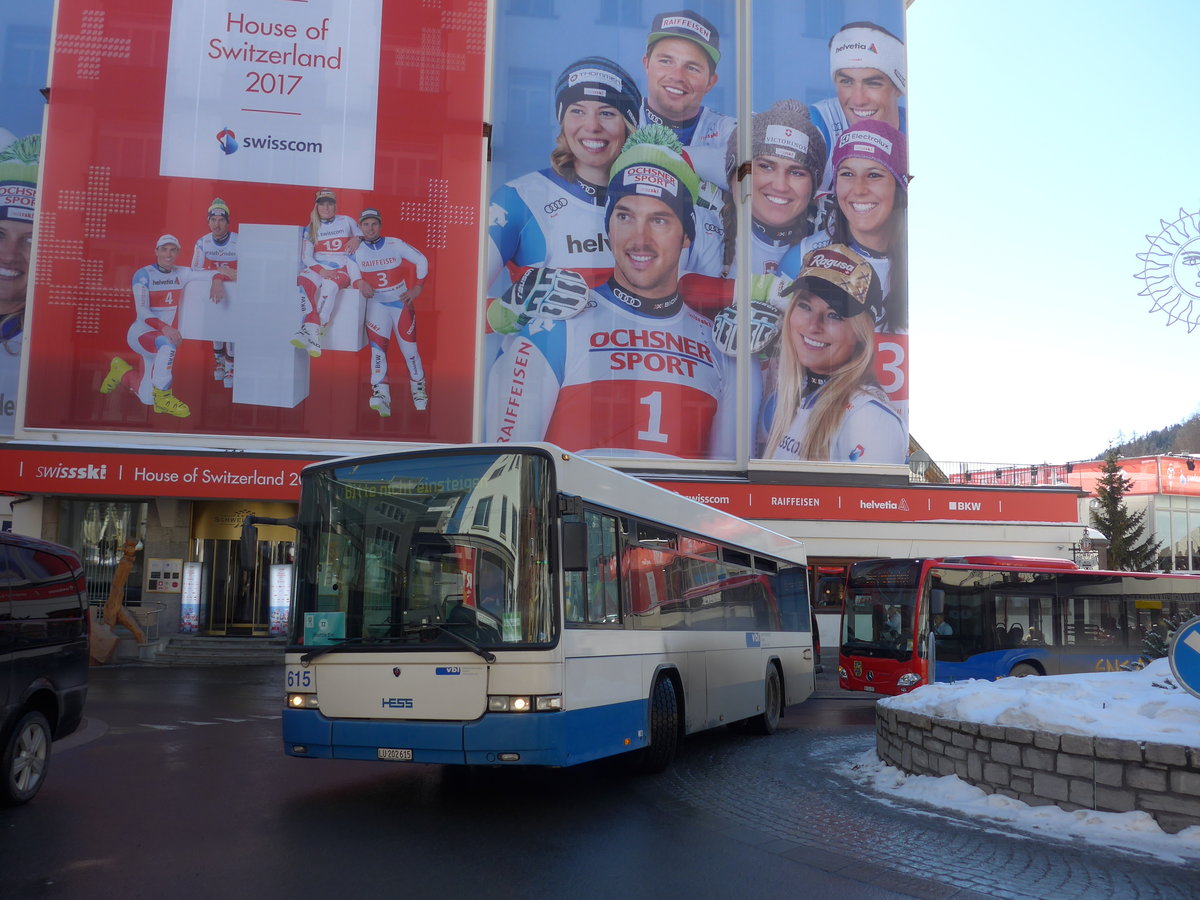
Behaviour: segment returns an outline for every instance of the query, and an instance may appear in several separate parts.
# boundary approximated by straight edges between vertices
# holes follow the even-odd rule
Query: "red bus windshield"
[[[843,655],[909,660],[913,655],[917,589],[921,571],[921,562],[917,560],[872,560],[851,565],[842,622],[841,651]]]

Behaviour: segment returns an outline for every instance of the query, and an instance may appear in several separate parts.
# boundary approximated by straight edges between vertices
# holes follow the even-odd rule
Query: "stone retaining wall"
[[[990,793],[998,793],[1034,805],[1055,804],[1067,810],[1088,809],[1115,812],[1142,810],[1153,816],[1164,831],[1172,833],[1200,823],[1200,748],[1187,746],[1044,732],[1015,727],[963,722],[896,710],[879,705],[876,714],[877,752],[880,759],[908,773],[937,776],[954,775]]]

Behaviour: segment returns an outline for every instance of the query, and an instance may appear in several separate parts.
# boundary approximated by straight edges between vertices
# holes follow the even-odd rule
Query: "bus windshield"
[[[909,660],[912,655],[914,643],[914,617],[920,564],[910,560],[860,562],[851,567],[843,616],[841,641],[843,654]]]
[[[335,649],[377,649],[382,645],[435,650],[552,644],[558,637],[549,561],[552,487],[547,460],[532,453],[492,453],[386,458],[305,470],[299,528],[300,557],[291,621],[291,645]]]

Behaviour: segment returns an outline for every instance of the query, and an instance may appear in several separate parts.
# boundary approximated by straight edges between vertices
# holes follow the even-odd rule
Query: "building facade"
[[[1078,485],[1015,486],[914,482],[908,461],[907,88],[902,0],[704,0],[686,8],[608,0],[316,0],[296,5],[253,0],[57,0],[52,27],[25,11],[0,13],[6,72],[35,70],[40,34],[47,76],[13,88],[45,97],[43,127],[14,122],[1,136],[0,189],[8,219],[29,226],[28,282],[20,341],[10,340],[13,439],[0,446],[0,488],[11,500],[10,527],[75,546],[88,562],[93,602],[105,599],[125,539],[143,542],[125,599],[156,610],[160,634],[280,634],[294,546],[286,527],[262,529],[256,573],[244,577],[235,563],[238,526],[247,514],[283,517],[293,510],[304,464],[349,453],[459,442],[549,439],[806,541],[814,564],[831,570],[862,557],[994,553],[1067,557],[1080,529]],[[629,231],[644,208],[667,230],[653,241]],[[851,195],[873,170],[878,194],[854,205]],[[826,320],[802,325],[799,308]]]

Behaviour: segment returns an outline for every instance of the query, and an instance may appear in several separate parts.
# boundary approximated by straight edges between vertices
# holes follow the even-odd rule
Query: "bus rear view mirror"
[[[588,539],[587,527],[584,522],[576,521],[562,523],[562,566],[564,571],[571,572],[588,571],[588,555],[587,551]]]
[[[939,615],[944,613],[945,590],[940,589],[933,589],[930,593],[930,613],[933,615]]]

